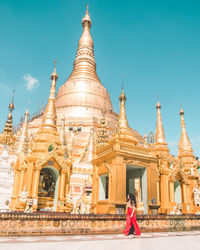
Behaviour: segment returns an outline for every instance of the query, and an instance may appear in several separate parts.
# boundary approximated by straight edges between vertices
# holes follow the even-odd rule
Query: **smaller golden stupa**
[[[16,140],[16,139],[13,133],[13,123],[12,112],[15,108],[14,103],[14,95],[15,91],[13,91],[12,101],[11,102],[8,107],[9,111],[8,117],[6,121],[5,128],[4,126],[4,130],[0,135],[0,144],[7,145],[12,146],[10,145],[14,145],[14,144]]]
[[[20,154],[15,167],[15,174],[10,209],[16,211],[25,211],[27,204],[31,202],[33,211],[43,210],[46,211],[59,211],[63,212],[73,208],[67,206],[66,199],[66,195],[68,194],[70,173],[71,171],[71,161],[65,158],[59,133],[58,133],[56,125],[56,116],[55,101],[56,83],[58,76],[56,70],[56,62],[54,70],[51,76],[51,87],[48,102],[43,115],[43,120],[32,146],[30,154],[26,156],[23,150]],[[21,142],[20,146],[24,145],[25,137],[27,123],[28,111],[26,115],[23,132],[21,136]]]

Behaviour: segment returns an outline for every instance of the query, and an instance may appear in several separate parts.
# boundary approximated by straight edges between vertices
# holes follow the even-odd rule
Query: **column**
[[[36,169],[35,174],[33,186],[33,196],[32,194],[33,198],[37,198],[38,196],[38,188],[39,184],[40,170],[38,169]]]
[[[65,181],[66,173],[65,172],[61,172],[60,188],[60,196],[59,194],[60,200],[64,200],[65,198],[64,199],[65,195]]]
[[[15,205],[16,201],[16,198],[18,194],[18,188],[17,188],[19,184],[19,173],[17,170],[15,173],[13,187],[11,199],[11,203],[9,207],[11,211],[15,210],[15,207],[16,203]]]
[[[189,206],[187,202],[187,187],[186,182],[183,182],[181,186],[182,188],[182,213],[185,214],[189,213]]]
[[[19,193],[17,194],[20,194],[22,192],[23,188],[23,184],[25,171],[23,170],[22,169],[20,176],[20,180],[19,189]]]
[[[40,173],[40,169],[37,168],[34,175],[33,190],[32,196],[33,200],[33,210],[34,212],[37,211],[38,197],[38,189],[39,183]]]
[[[182,202],[185,203],[187,202],[187,197],[186,184],[184,183],[182,183],[182,195],[183,199]]]
[[[160,204],[160,180],[157,180],[156,183],[156,190],[157,200],[157,204]]]
[[[19,173],[17,170],[15,173],[14,179],[13,190],[12,194],[12,198],[16,198],[17,194],[17,190],[18,192],[17,187],[19,180]]]
[[[166,173],[162,173],[161,176],[161,212],[163,213],[167,213],[169,208],[169,193],[168,189],[169,191],[168,184],[168,175]]]
[[[175,196],[174,187],[174,183],[172,180],[170,183],[170,202],[173,203],[175,202]]]

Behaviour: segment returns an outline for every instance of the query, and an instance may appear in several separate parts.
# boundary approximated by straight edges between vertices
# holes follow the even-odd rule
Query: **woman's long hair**
[[[129,197],[129,201],[132,207],[134,205],[136,208],[136,198],[134,194],[133,193],[129,193],[128,195]]]

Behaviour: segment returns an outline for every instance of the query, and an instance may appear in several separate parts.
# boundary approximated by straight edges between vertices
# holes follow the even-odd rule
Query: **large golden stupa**
[[[42,210],[77,213],[105,213],[112,214],[125,212],[127,194],[131,192],[135,193],[137,200],[137,213],[154,213],[179,214],[200,213],[200,185],[199,162],[195,158],[185,125],[183,108],[180,110],[181,122],[181,135],[177,157],[170,154],[163,127],[161,115],[161,106],[158,100],[156,107],[157,111],[157,120],[155,136],[151,135],[143,137],[129,126],[125,108],[126,96],[123,88],[119,98],[120,104],[120,113],[116,114],[113,109],[109,94],[98,78],[96,71],[93,43],[90,30],[92,24],[87,7],[86,13],[82,20],[83,32],[78,44],[78,48],[72,72],[68,79],[59,89],[56,96],[56,83],[58,76],[55,67],[51,77],[51,88],[48,103],[44,111],[38,117],[34,117],[28,123],[28,110],[25,114],[25,122],[19,131],[13,135],[12,124],[12,118],[10,114],[4,130],[0,137],[2,145],[9,145],[10,138],[15,138],[9,152],[17,158],[14,168],[15,174],[10,209],[14,211],[38,211]]]

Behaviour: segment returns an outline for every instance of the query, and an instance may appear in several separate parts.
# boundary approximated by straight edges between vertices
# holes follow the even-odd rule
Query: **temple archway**
[[[177,205],[182,203],[181,186],[180,183],[177,179],[174,183],[175,200],[176,204]]]
[[[128,193],[134,193],[136,197],[137,203],[137,210],[142,212],[146,212],[147,214],[147,172],[145,167],[135,166],[130,165],[126,165],[126,195],[127,197]]]
[[[53,167],[49,166],[45,166],[40,172],[40,177],[38,191],[38,210],[49,211],[56,211],[58,196],[58,195],[59,173],[57,169]]]

